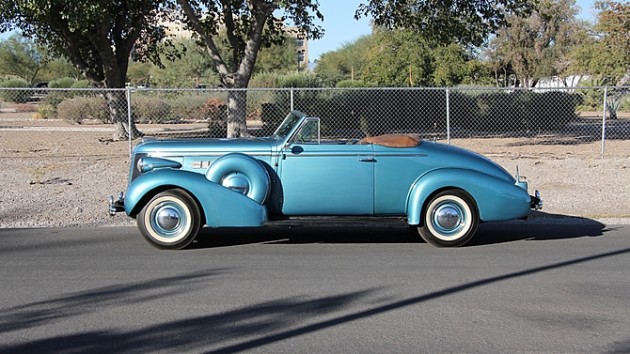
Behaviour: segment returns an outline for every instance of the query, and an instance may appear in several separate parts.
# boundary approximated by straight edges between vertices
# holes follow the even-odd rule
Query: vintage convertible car
[[[539,209],[543,205],[537,190],[533,197],[527,193],[527,183],[517,174],[514,178],[500,166],[481,155],[449,145],[416,139],[407,135],[387,135],[356,139],[321,139],[319,119],[294,110],[284,120],[272,136],[263,138],[168,140],[145,139],[134,148],[127,191],[116,199],[109,197],[109,214],[123,212],[136,219],[139,230],[146,240],[158,248],[173,249],[185,248],[196,238],[201,227],[260,227],[281,220],[306,220],[310,217],[375,217],[398,217],[417,229],[423,239],[436,246],[462,246],[473,237],[480,222],[498,221],[526,218],[531,208]]]

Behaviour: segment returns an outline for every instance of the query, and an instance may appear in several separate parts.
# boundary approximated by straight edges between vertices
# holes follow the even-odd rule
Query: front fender
[[[525,189],[518,186],[505,180],[473,170],[453,168],[434,170],[423,175],[416,180],[410,190],[407,200],[407,216],[409,225],[420,225],[422,210],[428,198],[438,191],[453,188],[460,189],[471,195],[478,207],[480,221],[497,221],[519,219],[527,216],[530,208],[530,197]]]
[[[262,226],[267,220],[267,211],[265,206],[259,204],[247,197],[208,180],[204,175],[188,171],[169,169],[159,169],[144,174],[133,180],[127,190],[124,203],[126,215],[135,217],[153,195],[159,191],[171,188],[179,188],[188,192],[199,204],[205,216],[205,224],[211,227],[255,227]]]

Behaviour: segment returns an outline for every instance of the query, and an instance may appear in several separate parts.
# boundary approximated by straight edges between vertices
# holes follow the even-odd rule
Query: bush
[[[537,92],[522,90],[512,91],[485,91],[471,91],[455,92],[450,96],[451,108],[451,115],[453,126],[476,131],[493,132],[512,132],[542,130],[553,130],[563,128],[576,117],[577,106],[582,103],[582,95],[558,91]]]
[[[174,120],[171,113],[171,106],[162,99],[155,97],[147,97],[139,96],[141,97],[136,97],[131,100],[132,108],[132,112],[136,123],[162,123]]]
[[[77,81],[76,79],[68,77],[57,79],[56,79],[49,82],[48,87],[51,88],[55,88],[59,89],[62,88],[71,88]]]
[[[109,121],[109,111],[105,99],[101,97],[77,97],[65,100],[57,106],[57,116],[69,122],[80,124],[87,119],[95,119],[105,123]]]
[[[37,108],[37,117],[41,119],[45,119],[52,118],[56,117],[57,112],[54,106],[47,104],[39,104]]]
[[[23,90],[0,90],[0,96],[4,101],[18,103],[25,103],[30,101],[31,96],[32,92],[31,89],[27,89]],[[28,88],[29,86],[28,82],[22,79],[11,79],[1,83],[0,88]]]
[[[190,120],[194,121],[205,120],[204,112],[202,108],[209,98],[209,94],[197,93],[192,94],[183,94],[165,99],[171,108],[171,114],[174,120]]]
[[[206,101],[206,103],[200,108],[205,119],[213,121],[225,121],[227,117],[227,106],[225,102],[219,99],[215,98],[211,98]]]

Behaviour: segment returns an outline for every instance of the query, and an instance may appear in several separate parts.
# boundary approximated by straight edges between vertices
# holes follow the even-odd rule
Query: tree
[[[20,35],[13,35],[6,40],[0,43],[0,75],[13,75],[25,80],[30,84],[34,84],[39,72],[46,66],[50,58],[43,48],[37,45],[32,41]]]
[[[170,45],[166,45],[162,46],[161,52],[163,66],[152,66],[150,72],[151,84],[161,87],[181,88],[186,87],[195,87],[198,85],[217,85],[218,81],[216,73],[212,67],[212,63],[203,50],[193,39],[177,39]],[[167,60],[170,56],[171,60]]]
[[[599,11],[596,29],[600,32],[601,42],[608,50],[617,50],[620,56],[620,60],[623,66],[626,70],[623,76],[619,80],[616,84],[624,85],[630,82],[630,3],[607,0],[595,2],[596,7]]]
[[[130,55],[133,49],[142,57],[157,60],[156,43],[164,37],[164,30],[158,23],[161,2],[156,0],[126,0],[112,1],[104,0],[69,2],[65,0],[0,0],[0,30],[19,28],[26,36],[31,36],[39,43],[47,47],[53,54],[62,55],[84,72],[86,77],[98,86],[108,88],[124,88]],[[116,125],[115,139],[125,138],[132,132],[135,136],[140,134],[133,125],[129,126],[127,122],[125,92],[110,90],[106,94],[111,119]]]
[[[596,31],[594,36],[582,46],[575,48],[571,53],[571,70],[591,76],[591,80],[596,86],[612,85],[617,87],[609,92],[607,107],[611,118],[616,119],[617,111],[628,91],[627,87],[621,87],[630,83],[630,4],[626,2],[619,2],[607,0],[596,2],[596,7],[599,11],[595,27]]]
[[[433,60],[431,50],[425,41],[419,40],[414,32],[407,30],[377,30],[374,34],[373,44],[364,55],[364,65],[361,69],[361,77],[365,82],[379,86],[431,86],[431,76],[433,72]]]
[[[175,19],[183,23],[187,29],[194,31],[205,47],[221,80],[222,84],[228,90],[227,124],[229,137],[247,135],[246,122],[246,109],[247,91],[240,90],[248,87],[260,48],[284,41],[284,20],[290,20],[300,33],[311,39],[321,38],[324,29],[314,24],[315,17],[323,19],[316,2],[304,0],[177,0],[173,13],[179,16]],[[221,28],[225,29],[228,54],[221,53],[219,43],[221,39],[219,35]],[[280,12],[284,13],[283,18],[274,16]]]
[[[405,28],[413,30],[430,40],[445,44],[456,42],[461,44],[479,46],[486,40],[487,36],[508,23],[508,16],[512,14],[521,16],[528,13],[533,7],[533,1],[529,0],[452,0],[448,1],[438,0],[370,0],[365,4],[361,4],[354,15],[357,19],[363,16],[371,16],[377,26],[389,29],[396,28]]]
[[[344,44],[340,49],[324,53],[320,57],[314,71],[326,85],[334,87],[339,82],[348,80],[353,81],[362,81],[361,70],[364,64],[364,56],[366,49],[372,47],[374,40],[373,35],[366,35],[357,39],[353,42]]]
[[[497,31],[497,35],[492,42],[492,47],[495,52],[490,56],[504,62],[498,67],[505,67],[509,64],[516,76],[519,85],[525,87],[533,87],[540,78],[553,76],[561,74],[567,67],[567,57],[572,47],[576,45],[583,36],[579,35],[584,26],[576,20],[577,9],[575,5],[575,0],[546,0],[541,2],[531,15],[526,18],[515,16],[509,16],[510,26],[503,26]]]

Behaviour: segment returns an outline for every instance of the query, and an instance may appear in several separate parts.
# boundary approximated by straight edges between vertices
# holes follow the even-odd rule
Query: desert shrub
[[[450,98],[451,106],[451,114],[453,126],[471,130],[500,133],[501,132],[508,132],[561,129],[576,117],[577,106],[582,102],[582,95],[558,91],[535,92],[526,90],[508,91],[485,91],[465,91],[453,93]]]
[[[215,98],[209,98],[200,108],[205,119],[213,121],[225,121],[226,119],[227,106],[225,102],[219,99]]]
[[[48,85],[49,88],[58,88],[56,89],[65,88],[71,88],[77,81],[76,79],[68,77],[63,77],[65,78],[61,78],[50,81]]]
[[[37,118],[44,119],[52,118],[56,117],[57,112],[54,106],[47,104],[39,104],[37,108],[37,112],[36,114]]]
[[[28,82],[22,79],[11,79],[0,83],[0,88],[11,88],[11,90],[0,90],[0,96],[4,101],[18,103],[25,103],[29,101],[32,93],[31,89],[15,90],[15,88],[28,88],[29,86]]]
[[[87,119],[95,119],[106,123],[109,119],[109,113],[106,101],[103,97],[76,97],[74,98],[66,99],[57,106],[57,116],[69,122],[80,124]]]
[[[44,98],[45,103],[50,105],[56,108],[63,100],[80,96],[93,96],[96,94],[92,91],[60,90],[50,90]],[[86,89],[90,87],[90,82],[87,80],[78,80],[67,77],[65,78],[58,79],[51,81],[48,85],[49,88],[62,89]]]
[[[161,123],[171,121],[173,118],[171,110],[171,106],[162,99],[157,97],[150,97],[140,96],[132,99],[131,101],[132,109],[132,113],[136,123]]]
[[[199,93],[193,94],[183,94],[165,99],[165,101],[170,105],[172,117],[177,120],[203,120],[205,119],[202,107],[207,101],[211,95]]]
[[[361,80],[352,80],[346,79],[348,80],[342,80],[336,83],[336,87],[339,88],[357,88],[370,87],[370,85]]]

